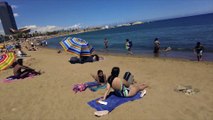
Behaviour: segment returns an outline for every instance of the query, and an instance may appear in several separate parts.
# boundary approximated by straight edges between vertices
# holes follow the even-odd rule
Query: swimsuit
[[[121,97],[128,97],[130,89],[125,86],[122,82],[123,81],[120,81],[121,85],[121,89],[119,90],[115,90],[116,95],[120,96]]]
[[[115,94],[118,96],[123,97],[128,97],[130,90],[130,89],[125,86],[120,79],[120,84],[121,86],[120,90],[115,90]],[[112,85],[112,83],[114,79],[112,81],[108,81],[110,85],[111,87]]]
[[[99,78],[99,82],[101,83],[105,83],[104,76],[98,76]]]
[[[203,48],[203,46],[196,46],[195,48],[197,55],[198,55],[202,56]]]

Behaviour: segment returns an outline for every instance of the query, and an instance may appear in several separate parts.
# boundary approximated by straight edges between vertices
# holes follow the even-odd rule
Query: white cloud
[[[20,15],[17,13],[12,14],[15,16],[13,17],[18,17]]]
[[[45,32],[49,32],[61,30],[64,30],[77,29],[83,28],[81,24],[77,24],[70,26],[66,27],[62,27],[53,25],[41,26],[31,25],[25,26],[22,28],[27,28],[31,29],[31,32],[35,32],[35,31],[44,33]],[[3,27],[2,30],[0,25],[0,34],[1,34],[5,33],[3,31]],[[14,12],[14,16],[17,16],[15,14]],[[1,25],[1,21],[0,19],[0,23]]]
[[[42,26],[31,25],[27,26],[24,27],[28,28],[32,30],[31,31],[35,32],[33,31],[43,32],[41,33],[46,32],[50,32],[60,30],[63,28],[56,26],[52,25]]]
[[[16,5],[11,5],[12,10],[13,9],[17,9],[19,7]]]
[[[63,30],[76,29],[81,28],[81,25],[80,24],[76,24],[71,26],[66,27],[62,27],[53,25],[41,26],[32,25],[24,26],[24,28],[28,28],[31,29],[32,33],[33,32],[35,31],[44,33],[45,32],[50,32],[54,31]]]
[[[82,27],[80,23],[79,24],[71,25],[73,26],[64,27],[64,30],[75,29],[83,28]]]
[[[24,26],[24,28],[35,29],[38,27],[35,25],[30,25],[28,26]]]

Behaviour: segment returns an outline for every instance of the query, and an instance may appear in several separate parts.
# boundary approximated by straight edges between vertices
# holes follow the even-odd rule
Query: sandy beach
[[[213,62],[201,62],[184,60],[161,58],[136,57],[128,56],[100,55],[104,57],[103,61],[81,64],[71,64],[67,61],[72,56],[68,53],[63,52],[60,54],[55,50],[41,48],[37,51],[26,51],[31,57],[24,58],[24,64],[38,70],[46,71],[42,75],[31,78],[16,81],[9,83],[3,83],[1,80],[13,74],[12,69],[1,71],[0,76],[0,120],[92,120],[96,119],[119,120],[197,120],[213,120]],[[94,116],[95,109],[92,108],[86,103],[96,98],[103,96],[104,92],[104,89],[94,92],[87,90],[83,92],[75,94],[72,90],[72,86],[77,83],[93,81],[90,73],[96,74],[98,69],[102,69],[107,76],[110,74],[111,70],[114,65],[120,67],[121,71],[119,77],[123,77],[123,75],[126,71],[130,71],[135,75],[135,80],[139,83],[145,83],[150,86],[147,90],[147,95],[141,99],[123,104],[112,111],[112,112],[105,116],[98,118]],[[189,85],[200,90],[201,91],[193,95],[186,95],[182,93],[175,92],[174,89],[179,85]]]

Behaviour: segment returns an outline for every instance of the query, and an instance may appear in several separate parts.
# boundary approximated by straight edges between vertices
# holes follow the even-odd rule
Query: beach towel
[[[114,92],[111,92],[108,96],[106,100],[104,101],[107,102],[107,105],[104,105],[97,102],[100,98],[98,98],[94,100],[88,102],[88,105],[93,108],[97,110],[98,111],[107,111],[111,112],[114,109],[122,104],[123,104],[127,102],[137,100],[143,97],[142,95],[141,97],[141,92],[138,92],[135,96],[126,98],[122,97],[120,97],[116,96]]]
[[[34,77],[35,76],[37,75],[33,74],[29,74],[28,76],[23,78],[19,78],[16,76],[10,76],[5,79],[1,80],[5,83],[9,83],[14,81],[21,80]]]
[[[105,89],[107,85],[107,84],[102,85],[98,83],[95,81],[93,82],[89,82],[85,83],[87,84],[89,89],[94,92],[95,92],[100,89]]]
[[[106,85],[102,85],[98,83],[95,81],[93,82],[88,82],[84,83],[76,84],[73,86],[73,90],[75,93],[84,91],[88,88],[92,91],[94,92],[100,89],[102,89],[106,88]]]

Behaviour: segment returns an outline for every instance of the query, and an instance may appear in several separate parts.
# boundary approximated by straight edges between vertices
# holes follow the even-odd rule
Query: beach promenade
[[[184,60],[161,58],[153,58],[124,56],[100,55],[104,57],[103,61],[81,64],[71,64],[67,61],[71,58],[70,54],[63,52],[59,54],[54,50],[43,48],[39,48],[39,51],[25,51],[32,57],[24,57],[24,64],[38,70],[46,71],[42,75],[21,80],[17,80],[10,83],[3,83],[1,80],[13,74],[12,68],[0,72],[0,120],[92,120],[96,119],[111,120],[213,120],[213,62],[201,62]],[[126,71],[130,71],[134,75],[135,79],[138,83],[145,83],[150,86],[147,90],[147,95],[141,99],[123,104],[115,109],[107,115],[97,119],[94,115],[95,109],[92,108],[86,103],[96,98],[103,96],[105,90],[100,90],[96,92],[92,92],[88,90],[75,94],[72,90],[72,86],[77,83],[93,81],[90,73],[96,74],[97,70],[102,69],[107,76],[110,74],[111,70],[114,66],[120,67],[121,72],[119,77],[123,77],[123,75]],[[189,85],[200,90],[199,92],[193,95],[186,95],[182,93],[176,92],[173,90],[179,85]]]

